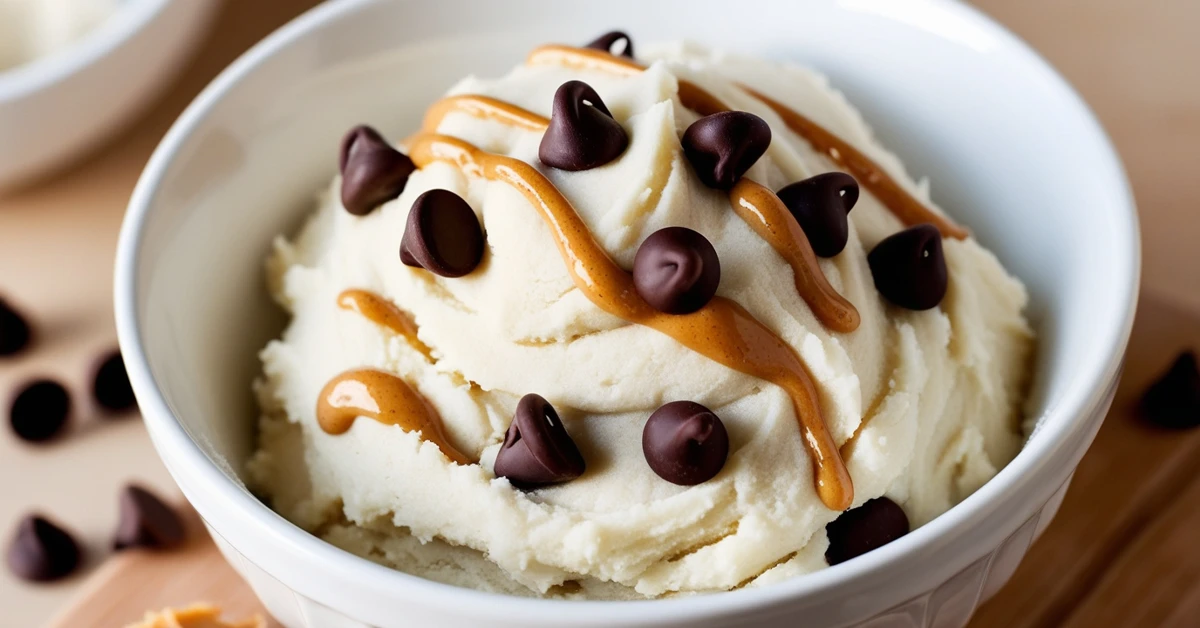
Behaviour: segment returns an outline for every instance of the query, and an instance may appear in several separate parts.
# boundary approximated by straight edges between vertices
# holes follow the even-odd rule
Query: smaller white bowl
[[[74,43],[54,53],[11,68],[0,70],[0,189],[11,187],[83,154],[136,114],[173,76],[201,38],[219,2],[215,0],[121,0],[113,14]]]

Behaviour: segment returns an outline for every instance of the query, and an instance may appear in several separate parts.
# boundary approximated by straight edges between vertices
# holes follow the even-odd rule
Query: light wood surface
[[[93,574],[81,588],[70,607],[50,620],[48,628],[122,627],[142,617],[145,611],[185,607],[199,602],[212,604],[222,608],[226,620],[240,620],[256,615],[268,617],[250,589],[224,560],[203,529],[199,517],[186,507],[189,541],[183,549],[164,552],[139,550],[125,553],[108,561]],[[279,624],[271,620],[269,626],[278,628]]]
[[[974,627],[1132,626],[1193,625],[1200,606],[1200,549],[1192,543],[1200,514],[1200,432],[1164,432],[1147,428],[1132,417],[1132,404],[1145,385],[1184,346],[1200,349],[1200,234],[1200,178],[1193,174],[1200,139],[1200,84],[1193,67],[1200,58],[1200,4],[1189,0],[981,0],[975,3],[1025,38],[1067,76],[1098,113],[1125,160],[1139,203],[1145,247],[1144,299],[1115,408],[1077,474],[1058,517],[1004,590],[979,612]],[[0,569],[0,626],[37,626],[57,614],[56,626],[120,626],[156,606],[209,600],[241,615],[256,609],[254,599],[204,536],[197,534],[185,552],[162,554],[136,552],[106,558],[116,515],[116,490],[123,481],[136,478],[172,495],[172,486],[137,420],[106,422],[87,403],[86,379],[93,359],[113,343],[110,270],[119,222],[129,193],[152,147],[191,98],[242,50],[317,0],[233,0],[226,2],[208,43],[171,89],[135,124],[94,154],[43,181],[0,197],[0,291],[30,312],[43,338],[27,359],[0,362],[0,392],[38,373],[63,378],[79,404],[70,435],[49,447],[26,447],[0,429],[0,540],[6,541],[18,516],[31,509],[45,511],[79,534],[89,550],[86,571],[67,582],[47,587],[23,584]]]

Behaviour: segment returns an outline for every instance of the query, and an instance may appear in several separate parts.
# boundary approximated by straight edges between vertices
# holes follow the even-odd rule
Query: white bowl
[[[119,0],[115,13],[76,42],[54,53],[22,65],[0,71],[0,189],[14,185],[84,153],[136,114],[175,74],[204,33],[219,0]]]
[[[122,349],[154,443],[171,473],[207,523],[220,548],[278,618],[287,626],[480,626],[506,627],[807,625],[958,626],[1009,577],[1039,531],[1047,525],[1110,403],[1137,298],[1140,253],[1135,210],[1121,165],[1093,115],[1056,73],[1012,35],[969,7],[947,0],[850,0],[797,3],[787,0],[759,0],[732,5],[726,0],[607,0],[601,3],[342,0],[325,4],[277,32],[234,64],[198,98],[163,141],[138,185],[121,235],[116,274],[116,311]],[[254,353],[280,330],[281,316],[266,294],[261,268],[272,236],[292,231],[335,170],[335,146],[347,127],[368,120],[396,138],[417,127],[421,111],[458,77],[469,72],[495,74],[518,62],[529,47],[545,41],[577,42],[618,24],[640,40],[687,37],[736,50],[807,62],[829,73],[915,173],[933,175],[935,196],[1028,284],[1041,345],[1030,411],[1038,426],[1021,454],[982,489],[938,519],[883,548],[829,569],[772,586],[699,597],[638,602],[574,602],[521,599],[450,587],[386,569],[333,547],[285,521],[246,491],[237,476],[253,442],[255,407],[248,385],[260,368]]]

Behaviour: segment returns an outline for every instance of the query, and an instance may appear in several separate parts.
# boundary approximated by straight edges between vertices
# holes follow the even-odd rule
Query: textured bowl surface
[[[115,13],[79,40],[50,55],[13,68],[0,70],[0,189],[14,185],[81,155],[144,108],[161,88],[168,84],[205,32],[207,26],[218,5],[218,0],[121,0]]]
[[[1132,319],[1140,260],[1135,209],[1121,165],[1093,115],[1056,73],[1013,36],[965,5],[948,0],[747,1],[735,4],[717,0],[608,0],[602,3],[339,0],[322,5],[248,52],[199,97],[159,147],[136,190],[123,230],[117,261],[116,306],[121,345],[153,440],[171,473],[206,521],[223,551],[281,621],[287,626],[791,626],[958,626],[1009,577],[1039,531],[1049,523],[1109,404]],[[977,493],[929,524],[886,547],[830,569],[772,586],[693,598],[621,603],[543,601],[497,596],[423,581],[347,554],[291,525],[247,493],[237,476],[252,448],[256,411],[249,387],[259,368],[255,352],[281,329],[283,318],[267,296],[260,268],[274,235],[294,230],[336,168],[333,150],[344,130],[364,120],[399,138],[417,126],[424,107],[463,74],[500,74],[539,42],[580,42],[618,25],[642,41],[687,38],[746,53],[804,62],[827,72],[917,176],[931,176],[934,196],[1028,284],[1040,345],[1028,415],[1038,424],[1023,452]]]

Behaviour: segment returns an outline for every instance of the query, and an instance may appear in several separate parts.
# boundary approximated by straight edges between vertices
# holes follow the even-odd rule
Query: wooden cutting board
[[[1200,522],[1200,431],[1165,431],[1148,426],[1137,416],[1136,403],[1141,393],[1184,346],[1200,350],[1200,316],[1151,297],[1143,299],[1126,362],[1126,370],[1113,407],[1095,443],[1080,466],[1059,515],[1034,547],[1008,587],[980,610],[972,628],[1078,626],[1184,626],[1200,614],[1200,550],[1193,535]],[[72,606],[49,625],[55,628],[124,626],[147,610],[205,601],[225,608],[230,618],[263,612],[249,588],[226,563],[202,529],[198,517],[188,509],[191,538],[186,548],[176,552],[130,552],[111,560],[93,576]]]
[[[122,627],[141,618],[147,610],[184,607],[199,602],[212,604],[224,609],[226,619],[241,619],[255,615],[269,617],[248,586],[226,562],[206,533],[198,515],[185,504],[179,508],[186,516],[189,540],[182,549],[161,552],[142,550],[124,552],[109,560],[92,575],[80,591],[72,604],[48,624],[50,628]],[[280,624],[270,621],[268,625],[277,628]]]

